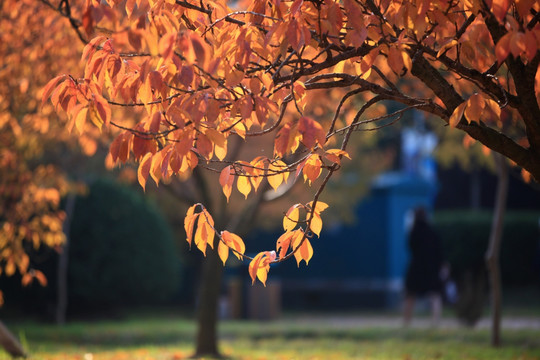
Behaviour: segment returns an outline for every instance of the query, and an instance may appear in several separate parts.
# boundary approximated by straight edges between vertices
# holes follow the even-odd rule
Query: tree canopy
[[[201,203],[190,208],[185,219],[186,238],[204,253],[208,246],[216,249],[225,264],[229,253],[252,260],[248,269],[252,278],[265,282],[270,264],[291,258],[308,263],[313,253],[309,238],[319,235],[322,228],[321,213],[328,207],[318,199],[330,179],[349,155],[348,148],[354,131],[372,131],[399,121],[408,109],[422,110],[444,124],[466,133],[465,143],[476,142],[502,155],[523,169],[524,176],[540,180],[540,127],[539,86],[540,4],[533,0],[437,1],[415,0],[322,0],[302,1],[261,0],[238,2],[231,8],[226,1],[159,0],[87,1],[83,4],[42,0],[43,4],[55,9],[86,45],[81,55],[85,70],[77,74],[59,74],[44,87],[42,100],[68,116],[67,128],[83,137],[90,125],[100,130],[115,128],[120,130],[110,147],[110,160],[115,163],[138,161],[138,179],[143,189],[150,178],[157,183],[179,176],[186,179],[198,167],[219,173],[219,183],[227,199],[235,189],[248,198],[266,180],[276,191],[292,178],[301,178],[314,189],[312,202],[292,205],[283,216],[284,234],[277,240],[276,248],[247,258],[242,238],[224,229],[216,229],[211,215]],[[232,136],[256,142],[262,137],[273,139],[273,154],[260,152],[245,160],[237,158],[227,145]]]

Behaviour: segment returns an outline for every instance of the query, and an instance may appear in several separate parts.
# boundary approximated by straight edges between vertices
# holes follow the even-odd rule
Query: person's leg
[[[432,318],[432,326],[436,328],[439,324],[441,316],[442,310],[442,299],[440,294],[438,293],[433,293],[431,294],[430,295],[431,306]]]
[[[403,308],[403,316],[404,326],[408,326],[410,323],[412,318],[413,310],[414,312],[415,297],[410,294],[406,294],[405,297]]]

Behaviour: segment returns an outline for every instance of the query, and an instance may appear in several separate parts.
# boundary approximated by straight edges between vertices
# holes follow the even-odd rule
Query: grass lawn
[[[462,328],[442,329],[406,329],[386,325],[352,326],[350,321],[344,327],[326,320],[302,321],[293,316],[285,316],[283,320],[270,322],[253,322],[225,321],[220,324],[221,351],[231,359],[248,360],[294,359],[298,360],[355,359],[367,360],[376,359],[404,360],[441,359],[478,360],[514,359],[525,360],[540,359],[540,330],[503,330],[504,345],[497,349],[489,347],[489,331],[485,329],[466,329]],[[128,318],[122,321],[72,322],[62,327],[32,322],[19,323],[7,322],[10,329],[21,338],[30,353],[30,359],[65,360],[117,360],[186,359],[193,352],[194,322],[175,315],[160,315]],[[0,359],[9,359],[8,354],[0,353]]]

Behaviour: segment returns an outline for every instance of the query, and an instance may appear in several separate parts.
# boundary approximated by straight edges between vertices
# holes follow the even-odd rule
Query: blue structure
[[[299,269],[294,261],[282,264],[271,270],[270,279],[279,277],[281,281],[284,305],[292,307],[313,308],[346,307],[350,308],[372,306],[388,308],[396,307],[401,301],[403,289],[403,280],[408,260],[407,238],[408,226],[413,209],[420,206],[431,209],[436,189],[432,182],[420,178],[396,173],[390,173],[379,177],[374,183],[370,194],[358,207],[355,225],[335,227],[323,232],[320,239],[314,237],[311,241],[316,251],[307,268],[303,263]]]

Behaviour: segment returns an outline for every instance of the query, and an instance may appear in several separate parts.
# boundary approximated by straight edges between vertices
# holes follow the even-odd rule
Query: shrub
[[[487,274],[485,260],[485,255],[488,247],[492,217],[491,212],[457,211],[447,211],[437,213],[434,218],[434,224],[442,242],[446,257],[451,266],[452,276],[456,281],[459,293],[459,297],[456,306],[457,316],[466,324],[471,326],[475,324],[481,316],[487,295]],[[538,260],[538,243],[539,239],[538,226],[539,213],[523,212],[506,212],[500,256],[501,268],[501,278],[504,286],[520,286],[537,284],[540,279],[535,264]]]
[[[446,257],[450,263],[454,274],[458,275],[467,270],[476,267],[485,267],[484,261],[489,239],[492,217],[492,213],[487,211],[478,212],[472,211],[445,211],[435,214],[434,224],[441,238]],[[538,255],[540,235],[538,225],[540,213],[536,212],[508,211],[505,216],[504,226],[500,257],[502,282],[506,286],[515,286],[534,285],[539,279],[535,267]]]
[[[155,304],[167,299],[179,286],[179,262],[178,253],[169,226],[151,203],[131,189],[106,180],[98,180],[91,185],[88,196],[77,198],[71,226],[69,277],[70,308],[77,310],[120,306],[134,304]]]

